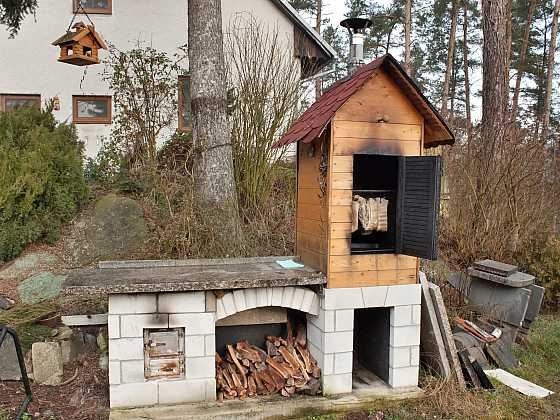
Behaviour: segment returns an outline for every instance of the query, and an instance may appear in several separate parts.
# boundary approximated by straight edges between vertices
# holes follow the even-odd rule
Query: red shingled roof
[[[418,88],[398,63],[391,55],[387,54],[361,67],[350,77],[338,81],[301,115],[286,133],[273,146],[280,147],[299,141],[307,143],[318,137],[336,113],[350,97],[354,94],[375,74],[375,70],[381,67],[386,67],[390,74],[399,79],[398,83],[406,94],[427,120],[425,125],[433,124],[440,138],[434,137],[433,143],[425,145],[432,146],[443,144],[451,144],[455,141],[453,134],[437,111],[422,94]]]

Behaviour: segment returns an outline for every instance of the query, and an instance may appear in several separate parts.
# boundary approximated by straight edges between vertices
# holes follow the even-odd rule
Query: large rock
[[[54,386],[62,384],[63,374],[63,360],[60,346],[58,342],[37,342],[32,345],[32,351],[33,373],[35,382],[41,385],[50,385]]]
[[[66,277],[65,275],[55,275],[49,272],[44,272],[33,276],[23,281],[18,287],[18,292],[22,302],[28,304],[33,304],[56,297],[60,294],[61,287]]]
[[[31,252],[19,257],[9,264],[0,270],[0,279],[15,279],[21,277],[27,273],[36,272],[41,269],[52,267],[58,263],[58,257],[47,252],[38,251],[36,252]]]
[[[118,196],[114,194],[109,194],[102,197],[97,201],[93,210],[74,223],[74,236],[67,241],[66,247],[75,265],[82,266],[103,259],[114,259],[131,256],[141,250],[149,234],[142,207],[135,201],[129,198]]]
[[[17,356],[15,345],[13,339],[11,335],[7,334],[0,348],[0,380],[21,380],[21,373]]]

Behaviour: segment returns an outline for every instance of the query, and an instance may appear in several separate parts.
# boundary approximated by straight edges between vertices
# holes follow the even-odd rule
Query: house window
[[[178,125],[180,131],[190,131],[192,128],[192,114],[191,103],[190,80],[190,76],[180,76],[178,81],[179,95],[178,101],[179,103],[179,113],[178,118],[179,122]]]
[[[41,95],[18,95],[0,94],[0,111],[8,111],[24,107],[28,107],[35,106],[40,107],[41,103]]]
[[[80,3],[86,13],[99,14],[112,14],[112,0],[73,0],[74,4],[74,12],[76,13],[82,11],[79,7]]]
[[[73,96],[73,122],[77,124],[111,124],[111,96]]]

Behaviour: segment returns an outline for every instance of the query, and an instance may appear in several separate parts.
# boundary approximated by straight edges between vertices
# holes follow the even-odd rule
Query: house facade
[[[85,144],[85,152],[88,157],[94,157],[111,134],[112,102],[112,93],[103,78],[104,64],[80,67],[58,62],[59,48],[50,44],[65,32],[77,9],[78,0],[41,0],[35,17],[29,16],[24,23],[19,34],[11,40],[7,32],[0,34],[0,111],[24,105],[43,103],[56,97],[55,116],[59,121],[68,121],[76,124],[80,138]],[[180,47],[185,45],[187,40],[187,2],[183,0],[81,0],[81,4],[107,43],[123,51],[133,48],[139,44],[148,45],[171,56],[180,52]],[[326,65],[335,55],[334,51],[297,13],[285,0],[222,0],[222,17],[224,32],[237,13],[247,12],[266,27],[275,28],[287,41],[287,48],[293,48],[294,60],[301,62],[302,78],[307,77]],[[188,129],[188,125],[181,121],[180,112],[188,108],[188,88],[185,77],[179,79],[177,129]],[[86,15],[80,12],[74,20],[89,23]],[[108,56],[106,51],[101,51],[101,58]]]

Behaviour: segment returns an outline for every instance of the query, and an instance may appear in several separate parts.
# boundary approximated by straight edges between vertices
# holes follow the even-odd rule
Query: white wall
[[[55,112],[56,119],[72,121],[72,95],[111,95],[107,83],[102,80],[103,64],[86,67],[79,67],[57,62],[60,49],[50,44],[65,32],[72,18],[72,0],[40,0],[35,20],[32,16],[27,17],[16,39],[10,39],[7,32],[0,33],[0,94],[40,94],[43,101],[56,96],[60,99],[60,110]],[[170,56],[179,51],[177,47],[185,44],[187,36],[187,0],[113,0],[113,13],[109,15],[90,15],[96,27],[107,42],[122,50],[132,49],[138,41],[149,44],[156,49],[167,52]],[[248,11],[271,27],[278,27],[293,46],[293,23],[269,0],[222,0],[223,24],[225,31],[232,16],[237,12]],[[94,124],[78,124],[79,137],[86,143],[86,156],[94,156],[100,148],[102,140],[110,135],[110,125]],[[107,57],[107,51],[100,51],[101,59]],[[89,23],[84,15],[76,19]]]

